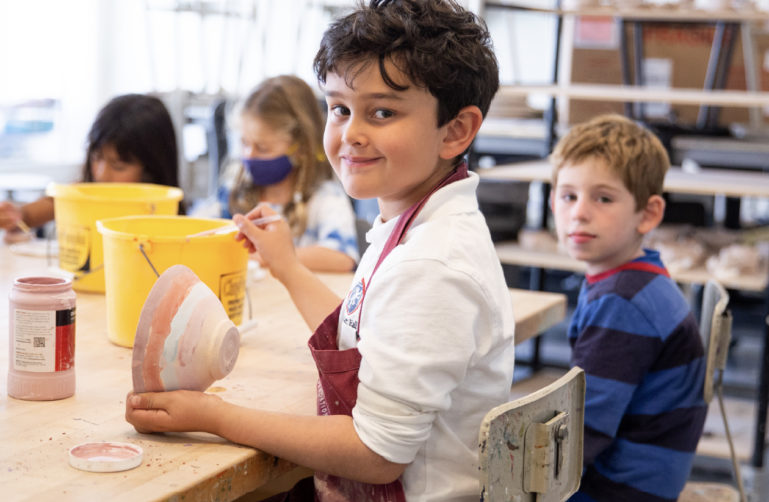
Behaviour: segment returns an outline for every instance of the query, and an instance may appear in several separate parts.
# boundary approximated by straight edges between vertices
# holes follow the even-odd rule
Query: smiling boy
[[[378,198],[380,213],[367,235],[369,245],[357,268],[349,294],[341,300],[298,262],[285,221],[256,228],[249,220],[275,213],[264,204],[234,219],[242,231],[236,236],[251,250],[258,250],[273,276],[282,282],[313,333],[309,343],[319,374],[316,417],[291,416],[234,406],[208,394],[191,392],[128,395],[126,419],[141,431],[208,431],[314,469],[314,482],[302,482],[290,493],[291,500],[352,501],[469,501],[478,499],[477,439],[481,421],[488,410],[508,400],[514,362],[512,305],[500,264],[476,199],[477,175],[468,172],[464,158],[498,87],[498,68],[483,21],[450,0],[373,1],[332,24],[324,36],[314,66],[329,107],[323,148],[347,193],[355,198]]]
[[[663,183],[669,163],[664,147],[651,132],[619,115],[605,115],[574,127],[557,145],[550,158],[554,168],[551,204],[559,240],[571,256],[586,263],[586,275],[569,329],[572,352],[571,363],[586,370],[584,469],[580,490],[569,500],[607,502],[642,502],[675,501],[686,482],[707,409],[702,394],[705,364],[698,328],[688,304],[662,264],[658,252],[642,248],[642,237],[658,225],[664,214]]]

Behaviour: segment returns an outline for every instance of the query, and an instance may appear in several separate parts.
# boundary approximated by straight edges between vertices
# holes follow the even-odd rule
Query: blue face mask
[[[294,167],[287,155],[283,155],[270,159],[266,159],[246,158],[242,159],[244,166],[248,169],[254,184],[262,186],[275,184],[284,180]]]

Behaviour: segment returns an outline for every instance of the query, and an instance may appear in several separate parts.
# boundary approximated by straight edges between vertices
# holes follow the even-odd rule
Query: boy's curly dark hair
[[[320,82],[324,84],[328,72],[344,71],[346,82],[351,83],[359,72],[373,61],[378,61],[380,72],[385,83],[395,90],[405,90],[404,86],[394,82],[385,70],[385,61],[389,60],[416,85],[427,89],[438,101],[438,128],[455,117],[464,106],[477,105],[484,116],[499,85],[498,66],[489,33],[484,21],[452,0],[372,0],[367,7],[361,2],[354,12],[332,23],[323,36],[320,48],[314,59],[314,70]]]

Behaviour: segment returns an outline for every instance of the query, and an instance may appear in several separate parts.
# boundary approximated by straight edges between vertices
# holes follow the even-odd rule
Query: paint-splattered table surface
[[[140,435],[124,420],[125,396],[131,388],[131,349],[112,344],[108,339],[104,295],[77,293],[76,392],[73,397],[57,401],[40,402],[17,400],[7,396],[8,340],[8,307],[0,307],[0,443],[0,483],[3,501],[78,501],[231,500],[258,487],[294,467],[290,464],[251,448],[236,445],[207,434]],[[241,405],[309,415],[315,413],[315,386],[317,374],[306,344],[310,333],[291,303],[288,294],[276,281],[269,278],[249,282],[249,291],[258,327],[244,335],[239,359],[232,373],[208,390]],[[91,473],[77,470],[68,464],[68,449],[80,443],[95,441],[123,441],[142,446],[145,458],[139,467],[118,473]],[[530,337],[562,320],[566,309],[566,298],[561,294],[511,290],[517,324],[516,341]],[[19,255],[0,244],[0,296],[6,304],[13,277],[47,274],[46,258]],[[341,295],[348,289],[351,275],[323,275],[328,285]]]

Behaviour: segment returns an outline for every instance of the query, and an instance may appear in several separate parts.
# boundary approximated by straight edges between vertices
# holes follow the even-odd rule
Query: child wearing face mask
[[[218,196],[222,208],[221,216],[228,218],[237,213],[247,213],[259,203],[268,203],[285,218],[291,228],[300,261],[311,270],[325,272],[344,272],[353,270],[359,258],[354,215],[351,202],[336,178],[323,152],[323,120],[319,104],[310,86],[297,76],[284,75],[267,79],[254,89],[244,102],[241,117],[242,158],[231,185],[220,187]],[[261,262],[261,257],[255,252],[255,258]]]

